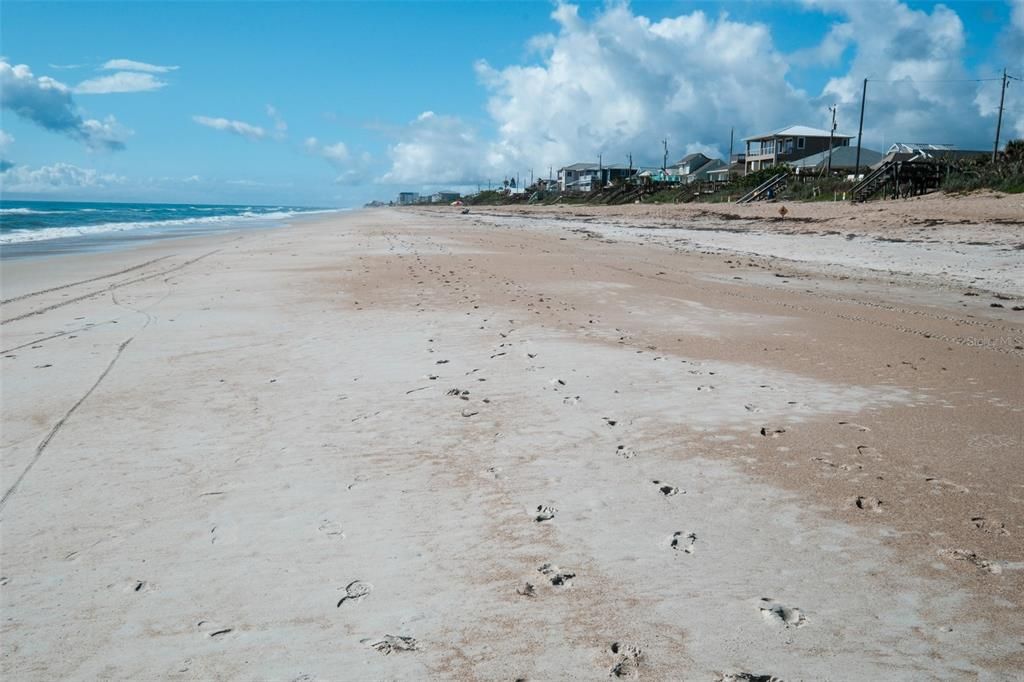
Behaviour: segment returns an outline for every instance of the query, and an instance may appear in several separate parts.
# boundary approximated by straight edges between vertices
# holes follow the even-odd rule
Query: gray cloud
[[[85,119],[79,114],[72,97],[72,92],[66,85],[47,76],[35,77],[28,66],[23,64],[13,66],[0,58],[0,106],[50,131],[64,134],[81,141],[93,149],[120,150],[125,147],[124,140],[130,132],[122,128],[112,116],[102,121],[94,119]]]

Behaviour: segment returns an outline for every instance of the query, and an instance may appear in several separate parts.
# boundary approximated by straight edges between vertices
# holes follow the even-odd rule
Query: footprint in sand
[[[971,524],[977,529],[983,532],[1001,535],[1010,535],[1009,531],[1005,528],[1005,524],[1001,521],[997,519],[980,516],[971,517]]]
[[[812,457],[811,459],[831,468],[837,468],[846,471],[854,471],[863,469],[863,465],[858,463],[844,464],[838,464],[823,457]]]
[[[223,626],[211,621],[202,620],[197,623],[197,629],[211,638],[220,638],[233,632],[233,628]]]
[[[637,646],[616,642],[610,645],[609,649],[614,658],[614,662],[609,670],[610,676],[618,678],[639,677],[639,670],[642,658],[642,650]]]
[[[997,575],[1002,573],[1002,566],[998,563],[984,558],[973,551],[957,549],[944,549],[939,551],[939,555],[945,558],[969,563],[984,571]]]
[[[941,490],[943,489],[953,491],[960,493],[968,493],[969,489],[947,479],[942,479],[935,477],[926,477],[925,481],[931,484],[935,490]]]
[[[619,456],[625,459],[630,459],[636,456],[636,452],[632,448],[628,448],[624,445],[621,444],[617,446],[616,453]]]
[[[762,617],[766,621],[775,624],[780,624],[786,627],[802,627],[807,624],[807,620],[799,608],[785,606],[776,602],[770,598],[765,597],[760,600],[759,607]]]
[[[857,496],[853,501],[854,506],[859,509],[873,511],[877,513],[882,512],[883,501],[877,498],[871,497]]]
[[[775,438],[786,432],[785,428],[779,427],[764,426],[760,430],[760,436]]]
[[[771,675],[758,674],[746,672],[741,672],[737,673],[719,673],[714,682],[784,682],[781,678]]]
[[[524,583],[516,588],[516,592],[521,596],[523,596],[532,598],[536,596],[536,590],[534,585],[528,581],[524,581]]]
[[[659,492],[663,495],[667,497],[673,496],[681,492],[685,494],[685,491],[682,491],[677,487],[665,484],[661,481],[657,480],[652,480],[653,485],[659,486]]]
[[[557,512],[557,509],[551,506],[543,505],[538,505],[536,509],[535,522],[541,522],[548,521],[554,518]]]
[[[337,602],[336,606],[340,607],[347,602],[355,602],[366,596],[372,592],[372,585],[368,583],[358,580],[350,582],[344,589],[346,594]]]
[[[872,430],[865,426],[857,424],[852,422],[846,421],[839,421],[838,424],[844,426],[854,429],[861,432],[868,432]]]
[[[695,542],[697,538],[695,533],[688,531],[675,531],[672,536],[669,543],[670,548],[677,551],[681,551],[687,554],[693,554]]]
[[[538,568],[538,572],[547,577],[553,586],[563,586],[568,587],[572,585],[572,581],[576,577],[575,573],[564,571],[554,564],[546,563]]]
[[[338,539],[344,539],[345,535],[340,524],[334,521],[325,518],[319,525],[318,530],[329,538]]]
[[[402,652],[419,650],[419,644],[417,640],[412,637],[404,636],[396,636],[388,634],[379,639],[365,639],[361,642],[367,644],[383,655],[389,655],[395,652]]]

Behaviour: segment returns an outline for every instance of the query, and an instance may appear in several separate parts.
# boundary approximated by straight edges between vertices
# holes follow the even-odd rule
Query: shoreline
[[[7,262],[23,259],[31,259],[87,253],[105,253],[132,248],[154,242],[210,236],[225,233],[234,233],[255,230],[287,228],[295,221],[323,218],[325,213],[350,213],[361,209],[319,209],[284,217],[275,217],[271,219],[260,219],[239,217],[236,223],[224,225],[215,217],[205,224],[200,221],[182,224],[171,229],[162,221],[155,221],[151,227],[143,223],[129,229],[111,230],[85,233],[81,235],[0,243],[0,260]]]
[[[1021,667],[1024,511],[1018,498],[1023,314],[963,293],[956,276],[938,289],[918,273],[892,280],[887,272],[727,251],[729,232],[707,232],[718,244],[679,241],[672,228],[637,231],[622,217],[616,224],[486,215],[474,208],[467,216],[448,211],[364,210],[275,229],[151,243],[137,249],[61,259],[44,271],[25,261],[5,262],[3,327],[3,472],[4,488],[37,459],[0,511],[4,534],[4,672],[21,678],[166,676],[174,678],[333,678],[358,665],[366,677],[605,677],[615,669],[659,679],[751,673],[790,679],[1012,677]],[[70,653],[56,659],[34,653],[59,641]],[[812,246],[821,235],[788,235]]]

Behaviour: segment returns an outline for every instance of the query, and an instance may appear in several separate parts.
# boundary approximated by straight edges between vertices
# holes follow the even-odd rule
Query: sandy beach
[[[1024,230],[1018,196],[881,202],[853,215],[847,205],[791,206],[787,221],[774,221],[771,207],[574,207],[362,211],[299,221],[289,227],[156,242],[114,252],[4,261],[2,268],[1,671],[6,679],[354,680],[415,679],[888,680],[1019,680],[1024,669]]]

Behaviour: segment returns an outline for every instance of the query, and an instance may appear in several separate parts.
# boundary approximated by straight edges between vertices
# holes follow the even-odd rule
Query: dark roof
[[[727,171],[729,166],[723,161],[719,159],[711,159],[689,175],[697,179],[706,177],[708,173],[718,170]]]
[[[689,154],[685,156],[674,164],[674,166],[682,166],[687,164],[699,157],[701,157],[707,160],[710,160],[710,158],[703,154],[704,153],[695,153]]]
[[[837,146],[832,149],[832,169],[848,168],[852,169],[856,166],[857,148],[849,146]],[[822,166],[827,166],[829,152],[826,150],[789,163],[795,168],[816,168]],[[860,161],[861,167],[867,167],[879,161],[883,157],[882,153],[866,148],[861,148]]]

